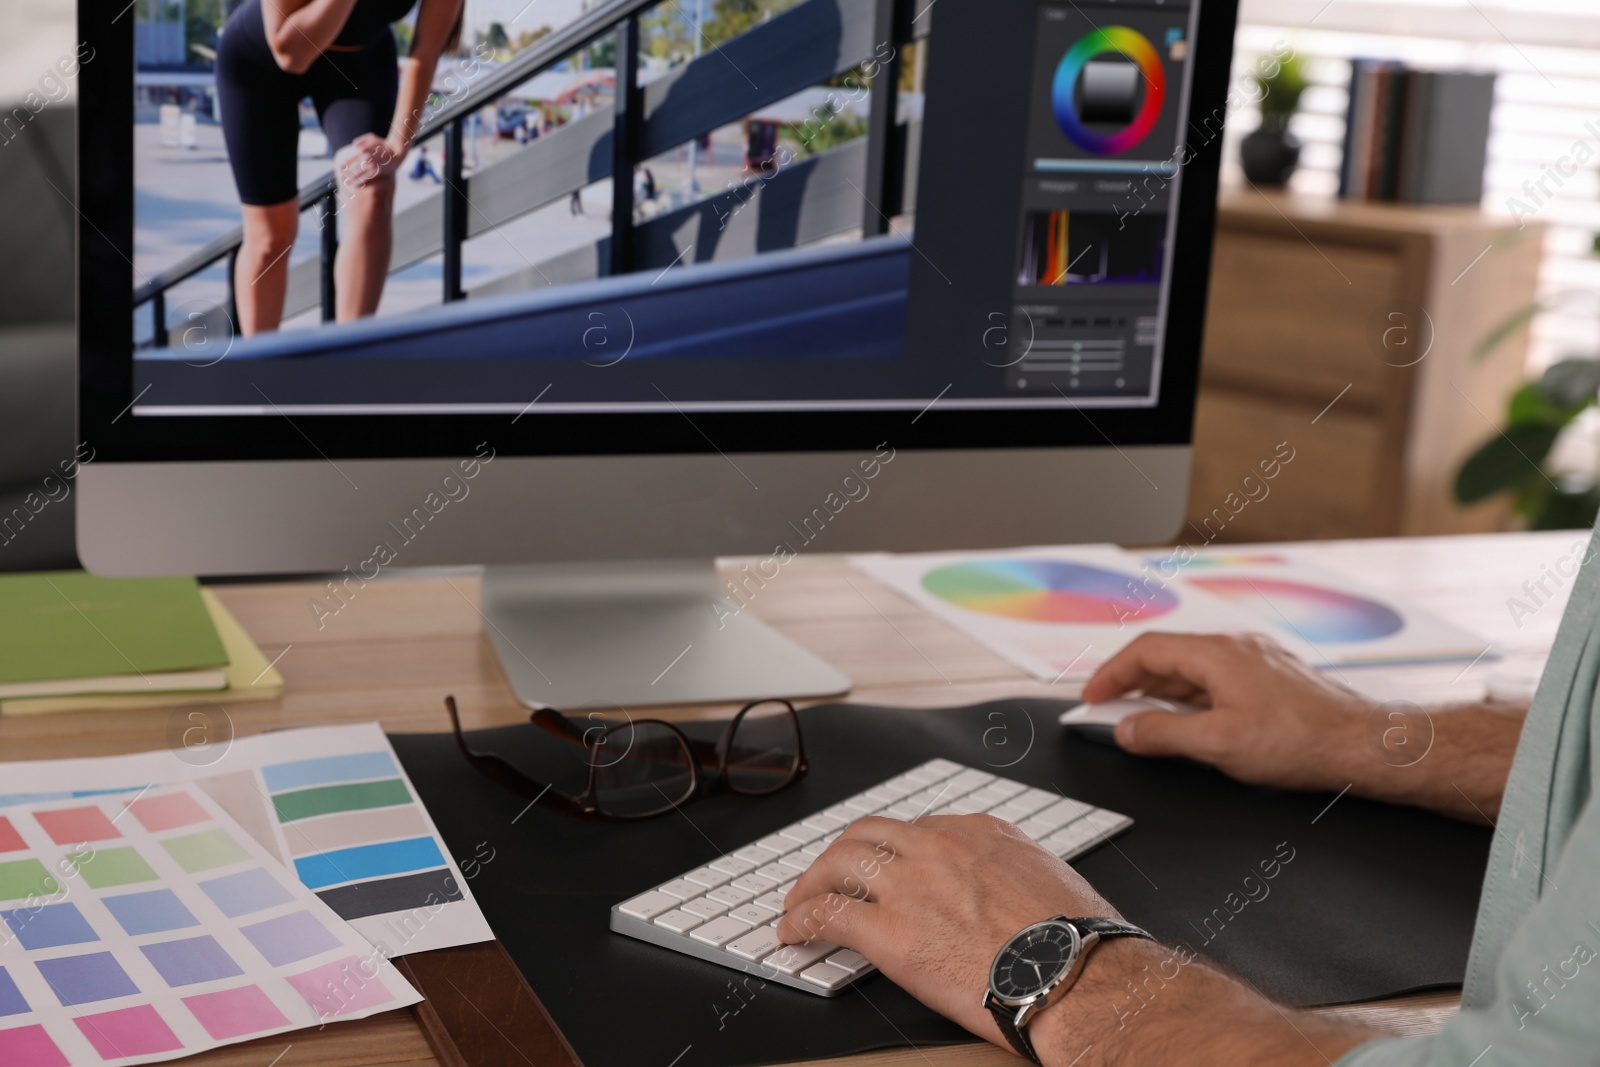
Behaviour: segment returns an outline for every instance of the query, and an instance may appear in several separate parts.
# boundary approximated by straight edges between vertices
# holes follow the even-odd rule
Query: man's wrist
[[[1192,953],[1143,939],[1126,937],[1102,940],[1090,949],[1077,981],[1060,998],[1032,1017],[1027,1026],[1028,1036],[1045,1067],[1070,1064],[1090,1045],[1103,1044],[1128,1025],[1194,958]]]

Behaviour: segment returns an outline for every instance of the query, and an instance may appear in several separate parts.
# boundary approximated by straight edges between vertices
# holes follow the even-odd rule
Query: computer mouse
[[[1204,710],[1193,705],[1146,696],[1131,696],[1098,703],[1083,703],[1061,714],[1058,720],[1064,727],[1088,739],[1114,744],[1114,729],[1121,720],[1129,715],[1150,711],[1164,711],[1180,713],[1191,713]]]

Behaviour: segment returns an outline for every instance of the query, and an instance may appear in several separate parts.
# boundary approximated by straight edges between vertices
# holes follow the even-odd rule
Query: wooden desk
[[[239,735],[298,725],[376,720],[393,732],[443,729],[442,697],[454,692],[470,729],[525,721],[504,683],[477,610],[478,579],[472,571],[422,573],[369,584],[320,629],[307,603],[320,592],[315,583],[228,585],[216,591],[287,678],[286,692],[277,702],[234,706],[229,712]],[[852,569],[839,557],[798,558],[751,603],[752,610],[856,679],[852,701],[911,706],[961,705],[1010,695],[1073,696],[1071,689],[1036,682],[1002,659]],[[1479,630],[1498,651],[1539,652],[1552,640],[1561,605],[1550,603],[1518,627],[1504,606],[1522,584],[1582,537],[1576,532],[1326,543],[1317,547],[1319,560]],[[243,1067],[345,1066],[436,1062],[412,1014],[398,1013],[232,1046],[185,1062]],[[0,719],[0,749],[5,759],[54,758],[149,750],[166,744],[170,712],[149,709]],[[1455,1010],[1455,996],[1432,994],[1329,1010],[1396,1034],[1432,1032]],[[838,1062],[860,1067],[1015,1064],[1018,1059],[991,1046],[893,1050]],[[693,708],[669,713],[690,716],[725,712],[726,708]]]

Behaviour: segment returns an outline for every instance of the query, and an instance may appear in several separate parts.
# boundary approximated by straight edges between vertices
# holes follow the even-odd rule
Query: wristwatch
[[[1123,937],[1153,938],[1149,933],[1133,925],[1107,918],[1070,918],[1059,916],[1026,927],[1002,945],[993,962],[983,1003],[1012,1047],[1034,1063],[1041,1063],[1024,1029],[1035,1015],[1063,995],[1075,983],[1089,950],[1101,939]]]

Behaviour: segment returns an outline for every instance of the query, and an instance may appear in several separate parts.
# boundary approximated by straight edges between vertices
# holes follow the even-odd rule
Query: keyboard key
[[[783,852],[766,848],[758,843],[747,846],[732,853],[737,858],[750,862],[755,868],[774,861]]]
[[[906,802],[901,802],[890,807],[882,813],[884,817],[909,822],[923,814],[928,810],[928,805]]]
[[[949,776],[932,769],[930,765],[925,764],[906,773],[904,777],[923,786],[935,781],[941,780]]]
[[[730,879],[744,874],[754,870],[759,865],[732,855],[726,855],[707,865],[712,869],[728,875]]]
[[[813,857],[797,851],[785,856],[779,861],[781,865],[786,867],[797,873],[804,873],[811,864]]]
[[[848,971],[825,961],[816,964],[801,973],[801,979],[828,990],[838,989],[852,980],[853,975]]]
[[[841,830],[848,824],[848,820],[828,815],[824,813],[819,813],[802,821],[802,825],[815,829],[824,834]]]
[[[779,885],[775,892],[787,895],[794,887],[797,883],[797,879],[793,879]]]
[[[623,914],[639,919],[647,921],[662,913],[677,907],[679,903],[677,899],[659,891],[652,890],[621,904],[619,909]]]
[[[1032,813],[1025,805],[1011,801],[992,809],[987,814],[1004,821],[1015,823],[1026,820]]]
[[[800,845],[806,844],[822,836],[827,831],[822,829],[814,829],[802,823],[797,823],[779,830],[780,835],[792,839]],[[797,847],[791,844],[790,848]]]
[[[969,797],[963,797],[941,809],[937,814],[952,815],[965,815],[976,814],[985,811],[994,804],[982,802],[973,802]]]
[[[704,920],[679,909],[674,909],[657,916],[654,923],[676,933],[683,934],[700,925]]]
[[[821,839],[817,840],[805,846],[800,850],[802,854],[814,857],[819,855],[828,848],[829,843]]]
[[[1091,806],[1078,801],[1063,799],[1053,805],[1038,812],[1034,818],[1050,826],[1053,831],[1082,816],[1091,810]]]
[[[851,797],[843,802],[844,806],[855,811],[858,817],[878,811],[883,805],[874,800],[863,797]]]
[[[950,777],[965,769],[959,765],[944,759],[935,759],[922,766],[942,778]]]
[[[758,961],[781,948],[782,944],[775,931],[769,926],[761,926],[724,945],[725,949],[734,955],[747,960]]]
[[[729,912],[729,917],[739,921],[750,927],[765,926],[773,920],[773,913],[766,909],[752,904],[746,904]]]
[[[823,814],[841,819],[847,824],[854,821],[860,817],[860,812],[844,803],[840,803],[824,810]]]
[[[756,844],[773,852],[777,855],[781,855],[792,849],[793,844],[789,839],[775,833],[760,839]]]
[[[706,894],[707,899],[713,900],[724,905],[728,908],[738,907],[752,900],[755,894],[735,887],[731,884],[713,890]]]
[[[1020,805],[1025,807],[1028,814],[1032,814],[1054,804],[1062,798],[1059,794],[1049,791],[1038,789],[1031,789],[1011,799],[1008,803],[1012,805]]]
[[[707,866],[694,869],[683,876],[685,879],[709,889],[728,883],[733,877],[711,867]]]
[[[975,790],[995,780],[995,775],[973,769],[967,769],[950,779],[951,789],[963,791],[963,793]]]
[[[755,873],[751,873],[734,880],[731,884],[735,888],[749,892],[753,896],[768,892],[778,884],[780,880]]]
[[[842,949],[828,957],[827,962],[848,972],[853,975],[859,974],[871,968],[872,964],[862,955],[852,950]]]
[[[690,937],[698,941],[720,947],[727,942],[743,935],[751,929],[748,925],[730,917],[725,916],[707,923],[691,931]]]
[[[784,914],[785,908],[786,893],[774,891],[755,898],[754,904],[779,915]]]
[[[997,806],[1015,793],[1008,793],[996,788],[996,783],[992,783],[972,793],[963,798],[963,802],[986,806]]]
[[[794,876],[792,870],[774,861],[758,869],[750,876],[772,879],[779,883],[789,880]]]
[[[696,884],[685,879],[679,879],[660,886],[657,890],[679,900],[690,899],[705,892],[705,887]]]
[[[838,947],[823,940],[785,946],[763,960],[765,964],[784,974],[792,976],[821,961]]]
[[[999,793],[1002,797],[1009,798],[1026,791],[1027,787],[1022,783],[1007,779],[998,779],[985,788]]]
[[[727,906],[706,897],[701,897],[682,903],[681,909],[705,921],[710,920],[722,915],[729,910]]]

